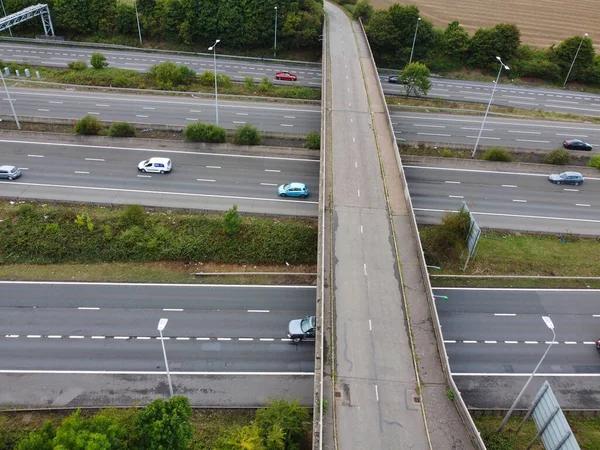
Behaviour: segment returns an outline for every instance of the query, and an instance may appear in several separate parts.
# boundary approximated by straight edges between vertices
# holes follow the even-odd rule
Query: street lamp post
[[[419,23],[421,20],[421,18],[419,16],[416,25],[411,51],[409,62],[409,64],[412,62],[413,54],[416,41],[417,34]]]
[[[21,130],[20,124],[14,108],[14,106],[8,90],[4,76],[3,76],[1,68],[0,69],[0,77],[6,93],[16,124],[18,129]]]
[[[275,16],[274,39],[274,58],[276,58],[277,40],[277,26],[278,12],[278,8],[276,5],[274,8],[275,12]]]
[[[4,14],[5,18],[7,15],[6,10],[4,5],[4,1],[2,0],[0,0]],[[10,36],[12,37],[12,32],[11,27],[8,28]]]
[[[168,319],[166,318],[160,318],[157,328],[160,334],[160,339],[161,341],[164,358],[167,375],[170,393],[170,397],[172,398],[174,394],[173,393],[173,389],[169,370],[166,352],[162,332],[166,326]]]
[[[137,6],[137,0],[134,2],[136,17],[137,25],[139,37],[140,44],[142,44],[142,37],[140,24],[139,20],[139,16]]]
[[[214,44],[214,45],[208,48],[209,51],[213,51],[214,61],[214,72],[215,94],[216,116],[216,123],[217,127],[219,125],[218,104],[218,97],[217,78],[216,57],[216,46],[220,41],[220,39],[217,39]]]
[[[500,63],[500,68],[492,90],[485,114],[482,123],[472,154],[472,158],[474,158],[476,153],[477,149],[487,117],[491,104],[495,90],[497,86],[502,69],[510,70],[510,68],[504,64],[499,56],[496,56],[496,58]]]
[[[569,70],[567,75],[563,84],[563,88],[565,87],[568,79],[572,70],[577,57],[581,47],[585,38],[588,37],[588,33],[585,33],[581,40]]]
[[[548,347],[527,381],[520,392],[507,413],[502,422],[497,430],[498,433],[503,429],[517,405],[523,394],[539,368],[550,349],[553,344],[554,344],[556,335],[553,323],[549,316],[542,316],[542,318],[547,327],[551,329],[553,334],[553,338]]]

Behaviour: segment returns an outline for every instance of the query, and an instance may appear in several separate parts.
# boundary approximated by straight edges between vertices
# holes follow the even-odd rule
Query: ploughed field
[[[412,4],[417,5],[423,17],[431,21],[435,26],[445,28],[448,23],[457,20],[472,35],[478,28],[488,28],[500,23],[509,23],[517,25],[521,32],[521,42],[536,47],[549,47],[554,43],[558,44],[567,38],[587,32],[593,40],[598,39],[594,32],[600,20],[600,8],[597,0],[433,0],[370,0],[375,9],[386,9],[394,3],[407,5]]]

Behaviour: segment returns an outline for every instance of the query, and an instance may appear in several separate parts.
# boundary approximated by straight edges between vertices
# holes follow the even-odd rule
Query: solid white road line
[[[517,315],[514,313],[494,313],[494,316],[511,317],[513,317]]]
[[[0,373],[9,374],[84,374],[88,375],[92,374],[105,375],[159,375],[164,376],[165,371],[86,371],[82,370],[78,371],[58,370],[0,370]],[[176,372],[170,371],[171,375],[185,375],[208,376],[314,376],[314,372]]]

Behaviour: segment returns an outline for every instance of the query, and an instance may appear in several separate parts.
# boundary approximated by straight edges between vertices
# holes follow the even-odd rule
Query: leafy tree
[[[454,59],[461,61],[463,61],[469,48],[469,36],[467,31],[460,25],[458,21],[453,21],[448,25],[444,31],[443,36],[444,37],[442,45],[444,52]]]
[[[157,399],[138,412],[135,422],[135,439],[139,448],[146,450],[186,450],[193,436],[193,425],[189,422],[192,412],[188,399],[182,396],[176,396],[166,401]]]
[[[234,143],[237,145],[260,145],[262,142],[262,138],[259,131],[256,127],[249,124],[245,124],[245,125],[237,127],[234,136]]]
[[[428,67],[421,63],[416,62],[407,65],[399,76],[398,81],[404,85],[405,92],[407,97],[411,95],[420,96],[426,96],[432,84],[429,78],[430,73]]]
[[[53,446],[52,442],[56,434],[54,427],[50,421],[46,421],[41,430],[30,432],[28,436],[19,442],[18,450],[53,450]]]
[[[302,442],[305,437],[309,424],[309,413],[307,409],[300,406],[297,399],[291,402],[280,399],[272,399],[267,402],[265,406],[256,412],[256,423],[260,430],[264,441],[269,442],[277,442],[276,435],[282,434],[273,427],[278,427],[284,435],[285,448],[290,448],[297,445]]]
[[[585,80],[588,71],[593,67],[593,62],[595,53],[592,41],[589,37],[574,36],[562,42],[555,48],[551,49],[551,59],[560,67],[562,76],[566,77],[575,56],[577,54],[573,68],[569,76],[569,80]],[[578,47],[580,53],[577,52]]]
[[[229,210],[224,213],[223,220],[223,229],[230,237],[234,237],[238,235],[240,231],[243,220],[238,212],[237,205],[233,205]]]
[[[561,78],[561,71],[559,66],[551,60],[549,50],[535,50],[525,45],[520,45],[518,49],[515,62],[511,64],[510,74],[522,77],[526,77],[539,78],[551,81],[557,80]]]
[[[137,34],[137,26],[134,6],[126,3],[119,2],[117,5],[116,14],[115,25],[115,29],[118,34],[125,35],[132,35]]]
[[[83,34],[93,32],[97,30],[98,20],[90,9],[89,0],[54,0],[54,5],[52,9],[53,18],[58,28],[65,29],[75,33],[79,33]]]
[[[352,12],[352,16],[354,20],[358,20],[360,18],[364,24],[368,24],[369,20],[370,20],[374,13],[373,7],[368,0],[359,0],[356,4]]]
[[[471,39],[469,46],[469,64],[475,67],[486,68],[495,63],[496,56],[500,56],[504,62],[507,62],[516,56],[518,48],[520,44],[520,32],[516,26],[508,24],[499,24],[494,27],[486,29],[479,29]]]
[[[222,434],[217,443],[215,450],[276,450],[264,446],[262,436],[261,438],[260,430],[256,424],[252,424],[244,427],[233,427]]]
[[[107,67],[108,67],[109,63],[107,62],[106,58],[103,54],[99,53],[92,53],[90,61],[91,66],[95,69],[103,69]]]

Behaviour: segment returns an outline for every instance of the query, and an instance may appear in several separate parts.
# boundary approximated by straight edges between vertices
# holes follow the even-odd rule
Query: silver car
[[[12,180],[17,178],[21,176],[21,170],[15,166],[3,165],[1,166],[0,167],[0,179],[5,179]]]

